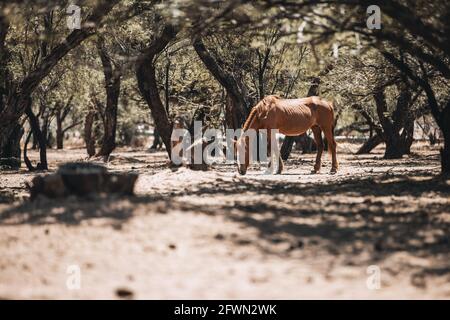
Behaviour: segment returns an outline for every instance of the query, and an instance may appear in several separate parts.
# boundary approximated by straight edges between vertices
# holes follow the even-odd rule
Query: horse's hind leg
[[[284,164],[282,159],[281,156],[282,155],[278,156],[278,165],[277,169],[276,174],[281,174],[284,168]]]
[[[323,127],[324,134],[327,140],[328,145],[328,149],[331,153],[332,159],[332,167],[330,173],[333,174],[337,172],[338,168],[338,163],[337,159],[336,150],[337,145],[335,140],[334,138],[334,134],[332,126],[328,126],[324,128]]]
[[[316,126],[311,127],[317,147],[317,152],[315,164],[312,173],[319,173],[321,168],[321,159],[324,148],[324,145],[321,133],[322,132],[319,126],[315,125]]]

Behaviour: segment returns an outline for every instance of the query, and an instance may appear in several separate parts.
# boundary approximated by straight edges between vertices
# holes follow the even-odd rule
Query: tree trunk
[[[405,123],[402,134],[401,133],[401,138],[404,142],[404,153],[409,155],[411,151],[411,147],[414,140],[414,119],[410,118],[408,118]]]
[[[36,170],[29,159],[27,155],[27,150],[29,141],[32,135],[32,131],[30,131],[27,135],[24,144],[23,154],[24,162],[29,171],[34,171]],[[36,140],[37,142],[37,139]]]
[[[17,170],[20,168],[21,156],[20,141],[24,132],[22,126],[17,122],[12,125],[12,129],[10,134],[8,136],[4,135],[0,135],[0,143],[3,147],[0,150],[0,158],[3,164],[10,163],[14,165],[7,166],[13,169]]]
[[[106,158],[110,155],[115,148],[116,147],[116,143],[115,139],[116,135],[117,119],[118,97],[120,92],[120,79],[119,83],[112,88],[112,89],[107,91],[114,91],[114,92],[107,94],[107,105],[104,114],[105,118],[104,127],[104,133],[101,147],[96,156],[102,156]]]
[[[401,158],[405,154],[404,149],[405,149],[404,140],[401,139],[400,135],[396,134],[387,137],[385,143],[386,141],[386,147],[384,157],[384,159],[397,159]]]
[[[156,36],[148,48],[144,50],[138,59],[136,66],[136,73],[139,89],[142,95],[149,107],[157,129],[162,139],[170,159],[171,156],[171,143],[172,125],[169,119],[168,114],[161,99],[157,83],[154,58],[159,53],[167,46],[169,42],[175,38],[178,31],[174,26],[168,24],[158,36]]]
[[[373,149],[383,142],[384,142],[384,140],[378,133],[367,140],[360,148],[356,153],[357,154],[366,154],[370,153]]]
[[[158,131],[156,127],[154,130],[154,139],[151,147],[149,148],[152,149],[157,150],[161,148],[162,147],[162,143],[161,136],[160,136]]]
[[[56,113],[56,126],[57,124],[56,131],[56,139],[57,149],[59,150],[63,149],[64,131],[63,133],[61,114],[61,110],[57,110]]]
[[[446,130],[448,131],[444,133],[444,144],[443,149],[442,147],[440,151],[441,159],[441,163],[442,173],[445,174],[449,175],[450,173],[450,130]]]
[[[120,93],[121,79],[122,74],[121,71],[120,66],[114,67],[106,48],[102,37],[100,37],[98,43],[98,50],[102,63],[105,80],[106,96],[107,100],[104,112],[104,131],[102,144],[97,156],[103,156],[106,161],[116,146],[116,133],[117,121],[118,101]]]
[[[39,126],[39,123],[37,118],[34,114],[31,108],[31,100],[30,100],[25,110],[25,112],[28,117],[29,123],[32,130],[34,134],[38,140],[40,156],[40,163],[37,164],[36,169],[39,170],[48,170],[47,159],[47,153],[46,155],[47,147],[47,143],[46,138],[43,134]]]
[[[90,111],[86,116],[85,120],[84,129],[84,138],[86,146],[86,149],[89,157],[91,157],[95,155],[95,140],[92,135],[93,124],[94,124],[95,113],[94,111]]]
[[[407,113],[408,107],[411,101],[411,93],[407,84],[405,82],[398,85],[399,92],[400,92],[395,109],[392,114],[392,120],[386,116],[387,110],[387,103],[385,95],[385,88],[379,88],[375,91],[374,96],[378,117],[383,130],[383,134],[386,147],[384,157],[386,159],[396,159],[401,158],[404,154],[409,153],[409,150],[412,143],[412,137],[414,124],[413,123],[414,119],[410,118]],[[402,127],[404,130],[404,134],[399,134]]]
[[[225,89],[227,93],[227,107],[226,112],[228,116],[226,114],[227,124],[233,125],[233,129],[241,128],[247,117],[252,104],[247,94],[244,84],[239,81],[229,72],[222,68],[207,49],[200,37],[194,37],[193,44],[195,50],[201,61],[214,77]]]
[[[450,99],[447,104],[441,113],[441,123],[440,127],[442,131],[444,139],[444,144],[440,151],[441,157],[441,169],[443,174],[450,175]]]

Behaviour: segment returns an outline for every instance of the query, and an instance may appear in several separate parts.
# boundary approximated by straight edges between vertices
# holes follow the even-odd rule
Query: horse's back
[[[263,112],[265,120],[267,126],[278,128],[280,132],[286,135],[298,135],[304,132],[314,125],[327,126],[333,119],[333,107],[331,103],[321,98],[316,96],[294,99],[284,99],[274,96],[268,96],[266,101],[271,103],[267,103],[268,108]]]

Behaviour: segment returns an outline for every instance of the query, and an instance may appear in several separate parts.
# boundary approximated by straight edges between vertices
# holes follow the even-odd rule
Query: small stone
[[[219,233],[215,235],[215,239],[220,240],[224,240],[225,238],[225,236],[223,234]]]
[[[116,293],[117,296],[122,299],[132,299],[134,295],[134,293],[130,290],[126,288],[118,288],[115,293]]]

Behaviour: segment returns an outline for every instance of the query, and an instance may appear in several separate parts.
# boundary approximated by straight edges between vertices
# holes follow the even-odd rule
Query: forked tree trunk
[[[136,75],[139,89],[144,99],[147,103],[149,107],[157,129],[166,148],[169,158],[171,157],[171,143],[172,125],[169,119],[168,114],[161,99],[156,79],[155,56],[163,50],[176,36],[178,29],[174,26],[169,24],[166,25],[161,33],[153,39],[152,43],[146,48],[138,58],[136,66]]]
[[[100,37],[97,45],[98,47],[98,52],[102,62],[104,76],[105,78],[106,97],[107,99],[104,111],[104,128],[102,144],[97,156],[103,156],[106,160],[115,148],[116,146],[116,131],[117,123],[118,101],[120,93],[121,79],[122,74],[120,66],[113,67],[113,62],[105,46],[104,39]]]
[[[397,100],[396,107],[392,114],[392,119],[385,117],[388,109],[385,94],[385,88],[379,88],[375,91],[374,96],[378,117],[383,130],[383,139],[386,145],[384,157],[386,159],[395,159],[400,158],[405,154],[409,153],[412,142],[412,138],[414,125],[414,119],[410,118],[407,113],[408,108],[411,102],[411,93],[406,83],[401,83],[398,87],[400,94]],[[402,127],[404,132],[400,134]]]

